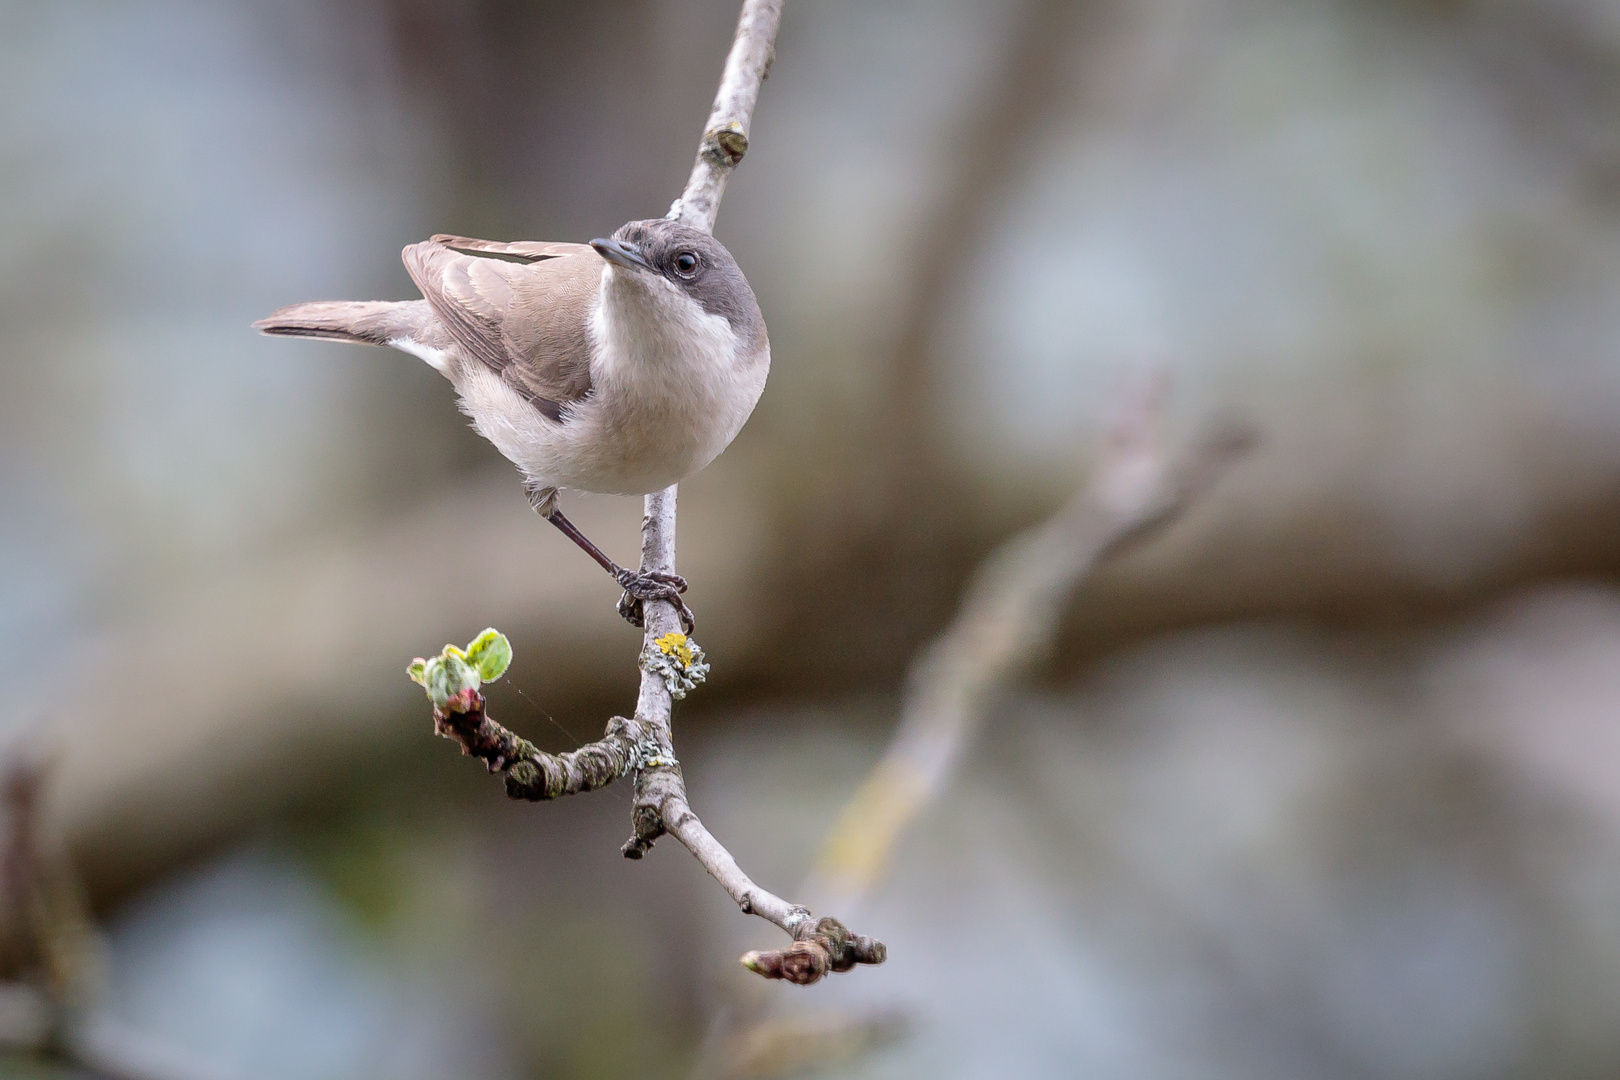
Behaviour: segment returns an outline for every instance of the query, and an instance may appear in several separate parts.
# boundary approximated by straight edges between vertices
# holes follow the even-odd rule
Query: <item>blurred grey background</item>
[[[1144,372],[1168,372],[1177,432],[1230,413],[1255,423],[1264,442],[1174,529],[1085,584],[1071,606],[1057,662],[1000,701],[943,805],[919,824],[862,920],[892,959],[802,992],[795,1009],[898,1018],[885,1038],[818,1067],[850,1077],[1600,1077],[1620,1071],[1620,8],[1610,0],[789,0],[773,69],[716,229],[750,276],[771,328],[775,369],[759,411],[728,454],[682,489],[681,554],[714,676],[676,717],[693,804],[763,885],[789,894],[893,725],[904,665],[949,619],[965,576],[997,542],[1055,509],[1086,476],[1086,449]],[[9,661],[9,737],[60,745],[51,804],[108,939],[101,1017],[183,1056],[200,1075],[258,1080],[683,1076],[768,926],[741,917],[681,850],[626,863],[627,792],[519,806],[437,739],[405,662],[493,624],[512,635],[517,662],[491,694],[495,716],[550,749],[569,749],[633,706],[636,641],[597,570],[530,512],[511,467],[467,428],[440,376],[401,353],[259,339],[246,324],[297,299],[414,296],[396,252],[430,233],[582,240],[665,210],[685,178],[736,18],[736,0],[319,0],[0,5],[0,645]],[[636,551],[638,500],[572,497],[568,512],[622,561]]]

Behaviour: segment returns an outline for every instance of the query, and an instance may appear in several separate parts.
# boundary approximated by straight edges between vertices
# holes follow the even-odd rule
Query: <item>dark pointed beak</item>
[[[591,241],[591,246],[606,260],[613,265],[627,269],[654,271],[654,267],[650,264],[637,247],[619,240],[599,238]]]

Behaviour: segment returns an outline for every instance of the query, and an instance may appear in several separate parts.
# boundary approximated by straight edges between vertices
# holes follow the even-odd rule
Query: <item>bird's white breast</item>
[[[453,375],[464,406],[480,432],[539,485],[615,494],[644,494],[676,483],[707,465],[730,443],[750,415],[762,391],[769,366],[769,347],[762,339],[757,349],[747,349],[724,317],[710,313],[667,279],[605,266],[599,298],[589,314],[592,389],[589,397],[564,406],[561,423],[550,421],[482,364],[457,363]]]

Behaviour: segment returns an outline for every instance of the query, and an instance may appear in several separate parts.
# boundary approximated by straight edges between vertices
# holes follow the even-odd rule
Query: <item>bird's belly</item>
[[[581,438],[575,440],[565,460],[557,460],[558,486],[606,494],[638,495],[660,490],[683,479],[702,468],[714,455],[706,455],[691,424],[672,418],[654,416],[616,422],[599,411],[595,416],[582,410],[564,424],[577,426]]]
[[[549,420],[490,371],[470,365],[465,378],[457,380],[463,407],[479,432],[538,485],[607,494],[637,495],[657,491],[682,480],[704,467],[726,447],[751,412],[763,385],[730,385],[716,393],[644,395],[634,407],[611,395],[596,394],[565,406],[561,423]]]

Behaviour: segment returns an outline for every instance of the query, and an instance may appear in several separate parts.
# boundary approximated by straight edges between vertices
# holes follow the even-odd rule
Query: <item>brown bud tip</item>
[[[855,958],[859,963],[875,965],[885,963],[887,956],[886,946],[883,942],[864,936],[858,935],[855,939]]]
[[[823,917],[803,940],[819,944],[827,953],[829,968],[832,972],[846,972],[858,964],[881,964],[886,958],[886,948],[883,943],[864,935],[855,934],[834,917]]]
[[[800,985],[809,985],[821,979],[829,970],[829,957],[825,948],[819,943],[811,941],[796,941],[786,950],[764,952],[752,951],[740,958],[744,966],[768,979],[781,979]]]

